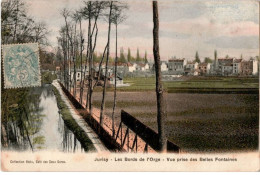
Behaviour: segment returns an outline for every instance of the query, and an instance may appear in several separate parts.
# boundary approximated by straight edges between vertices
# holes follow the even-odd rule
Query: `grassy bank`
[[[42,72],[41,74],[42,84],[50,84],[54,81],[53,80],[57,79],[57,75],[55,74],[50,73],[52,72]]]
[[[59,92],[56,88],[57,87],[51,86],[53,87],[53,91],[55,95],[57,100],[57,104],[60,111],[62,117],[66,126],[67,126],[70,131],[72,131],[81,144],[81,145],[86,152],[89,151],[95,151],[95,149],[93,144],[84,131],[77,123],[72,116],[67,106],[63,100],[62,101],[61,96]]]

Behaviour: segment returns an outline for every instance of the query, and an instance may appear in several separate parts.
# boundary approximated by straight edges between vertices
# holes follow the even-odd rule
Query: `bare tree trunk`
[[[83,61],[82,62],[83,56],[83,42],[82,31],[81,22],[81,18],[79,22],[80,26],[80,54],[81,68],[81,73],[80,88],[80,104],[82,104],[82,100],[83,90],[84,86],[82,78],[83,78],[83,71],[82,67]]]
[[[15,43],[16,35],[17,28],[18,18],[19,5],[19,1],[17,1],[16,15],[16,17],[14,29],[13,39],[13,43]]]
[[[117,93],[116,95],[117,87],[117,80],[116,82],[117,74],[117,64],[118,60],[117,53],[117,24],[115,25],[116,27],[116,51],[115,66],[115,70],[114,74],[115,78],[114,89],[114,101],[112,115],[112,124],[113,138],[115,134],[114,124],[115,120],[114,122],[114,116],[116,105],[116,97]]]
[[[107,76],[107,72],[108,72],[107,68],[109,59],[110,43],[110,39],[111,23],[111,16],[113,1],[111,1],[110,4],[109,20],[108,36],[107,51],[106,65],[105,70],[105,76],[103,88],[103,94],[101,106],[100,117],[100,124],[102,127],[103,123],[103,115],[105,107],[105,100],[106,92]]]
[[[75,98],[77,98],[76,93],[76,64],[77,50],[78,46],[77,48],[76,34],[76,30],[77,22],[75,23],[74,40],[73,44],[74,44],[73,48],[74,48],[73,52],[73,56],[74,70],[74,76],[73,74],[74,83],[73,94]]]
[[[160,151],[163,152],[167,151],[167,142],[165,134],[165,130],[164,125],[165,127],[165,121],[166,113],[164,101],[163,96],[163,89],[161,79],[161,70],[160,63],[159,44],[159,35],[158,37],[159,29],[159,25],[158,6],[157,1],[153,1],[153,21],[154,25],[153,32],[153,50],[155,67],[156,77],[156,85],[157,105],[157,119],[158,127],[159,141]]]
[[[88,96],[88,100],[87,104],[88,102],[89,112],[91,116],[92,114],[92,81],[93,77],[92,72],[92,63],[93,65],[92,58],[92,44],[91,29],[91,3],[90,1],[89,17],[89,27],[88,25],[89,34],[88,32],[89,38],[89,83],[88,92],[89,90]]]

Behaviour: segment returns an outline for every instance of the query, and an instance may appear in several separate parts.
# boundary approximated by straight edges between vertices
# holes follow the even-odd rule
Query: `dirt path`
[[[77,112],[77,111],[70,102],[68,98],[66,96],[62,90],[61,86],[60,85],[57,80],[54,80],[52,84],[57,88],[60,94],[62,99],[68,107],[72,116],[78,124],[85,132],[92,142],[94,146],[98,152],[109,151],[103,144],[96,133],[92,130],[92,128],[88,126],[88,125],[82,117]]]

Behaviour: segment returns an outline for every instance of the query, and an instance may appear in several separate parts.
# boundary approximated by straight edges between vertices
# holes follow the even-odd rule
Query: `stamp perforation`
[[[4,74],[3,76],[4,88],[7,89],[25,88],[33,87],[37,87],[41,86],[41,73],[40,68],[41,70],[40,57],[39,53],[40,47],[39,49],[39,45],[40,44],[31,42],[29,43],[22,43],[8,44],[2,45],[1,50],[2,48],[2,58],[3,58],[2,62],[3,68],[2,66],[3,70],[3,74]],[[38,81],[36,82],[40,85],[24,85],[8,86],[6,84],[6,77],[7,79],[5,72],[6,71],[5,64],[5,58],[4,47],[12,46],[16,46],[17,45],[37,45],[36,48],[37,49],[33,51],[38,53],[34,53],[37,55],[38,61],[37,59],[38,65],[38,72],[37,70],[38,77]]]

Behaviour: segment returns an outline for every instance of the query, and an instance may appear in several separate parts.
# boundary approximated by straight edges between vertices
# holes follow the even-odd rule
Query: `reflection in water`
[[[57,150],[67,152],[83,152],[81,145],[74,135],[65,125],[61,116],[60,116],[55,95],[54,94],[50,85],[46,85],[36,88],[32,88],[27,92],[18,97],[18,105],[12,105],[12,112],[7,122],[6,127],[7,148],[4,149],[19,150],[31,150],[35,151],[44,150]]]

